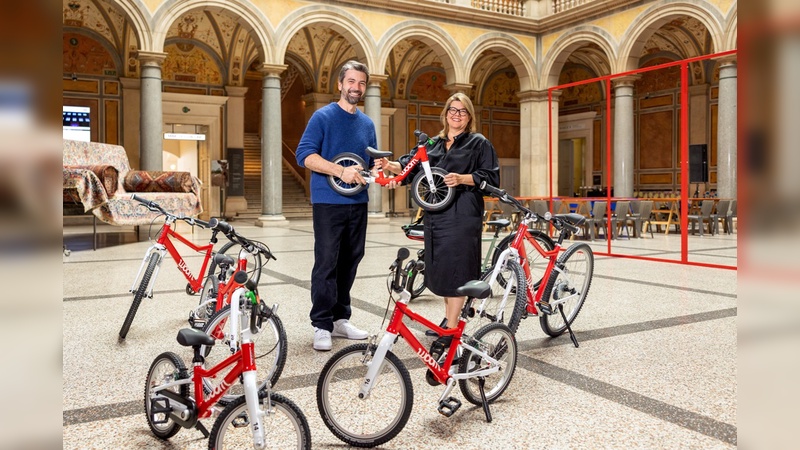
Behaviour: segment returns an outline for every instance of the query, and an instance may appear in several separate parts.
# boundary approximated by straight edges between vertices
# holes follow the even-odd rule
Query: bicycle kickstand
[[[492,423],[492,418],[488,403],[485,394],[485,388],[484,390],[485,382],[485,377],[478,377],[478,383],[479,391],[481,396],[483,409],[488,423]]]
[[[568,331],[570,336],[570,338],[576,348],[580,347],[579,346],[577,339],[574,334],[568,322],[564,312],[563,309],[563,304],[559,304],[558,307],[560,313]]]

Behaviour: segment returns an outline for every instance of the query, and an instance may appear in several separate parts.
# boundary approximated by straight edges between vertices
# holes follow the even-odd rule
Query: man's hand
[[[354,165],[352,166],[344,167],[339,178],[346,183],[351,184],[357,183],[363,185],[367,183],[361,174],[361,170],[364,169],[359,165]]]

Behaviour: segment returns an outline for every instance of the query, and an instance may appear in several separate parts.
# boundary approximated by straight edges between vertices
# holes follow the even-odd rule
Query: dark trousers
[[[330,204],[313,204],[313,224],[315,239],[314,253],[315,259],[311,281],[311,293],[312,305],[310,317],[313,326],[332,331],[334,321],[341,319],[349,319],[351,315],[351,303],[350,290],[354,282],[358,266],[364,255],[367,223],[367,203],[350,205]]]

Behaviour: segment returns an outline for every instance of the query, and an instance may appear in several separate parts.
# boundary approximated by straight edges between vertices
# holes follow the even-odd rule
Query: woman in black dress
[[[427,151],[431,165],[445,169],[448,173],[444,183],[456,189],[454,201],[444,210],[424,213],[424,229],[426,285],[433,293],[444,297],[445,305],[446,327],[455,327],[466,298],[456,295],[456,289],[469,281],[479,279],[482,248],[481,234],[484,209],[483,195],[478,187],[483,180],[494,186],[499,186],[499,163],[494,147],[488,139],[476,131],[474,108],[466,94],[456,93],[449,98],[440,116],[443,128]],[[376,161],[376,167],[398,174],[402,169],[401,163],[408,160],[401,156],[399,163],[384,159]],[[416,174],[412,173],[406,180],[411,180]]]

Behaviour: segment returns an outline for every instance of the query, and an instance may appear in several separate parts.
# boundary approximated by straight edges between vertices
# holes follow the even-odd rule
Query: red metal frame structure
[[[737,55],[737,49],[724,52],[716,53],[653,66],[561,85],[548,88],[548,160],[550,181],[549,186],[549,196],[552,203],[553,197],[553,122],[552,111],[553,91],[565,89],[571,87],[600,81],[605,84],[606,96],[606,168],[608,175],[606,179],[606,198],[608,207],[607,216],[610,225],[611,185],[613,178],[612,147],[611,81],[616,78],[672,67],[679,66],[681,71],[680,96],[680,153],[681,189],[680,212],[681,242],[681,253],[680,260],[621,254],[612,252],[611,240],[607,238],[607,252],[596,255],[621,257],[634,259],[664,262],[733,270],[737,270],[737,266],[705,263],[689,261],[688,256],[688,174],[689,170],[688,101],[688,68],[691,63],[705,60]]]

